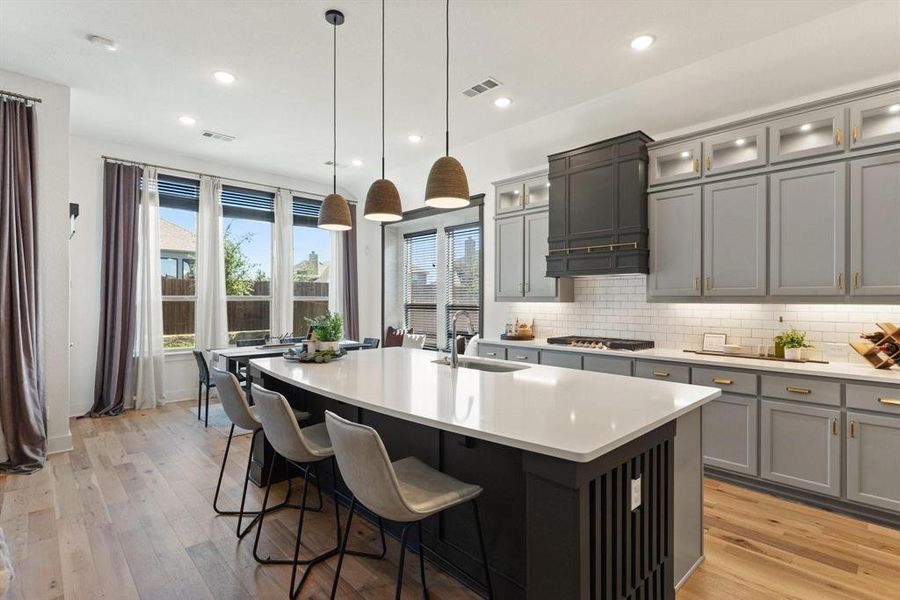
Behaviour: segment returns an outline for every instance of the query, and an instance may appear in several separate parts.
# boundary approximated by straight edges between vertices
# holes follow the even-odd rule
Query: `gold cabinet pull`
[[[659,377],[669,377],[671,373],[664,371],[652,371],[652,375]]]
[[[811,390],[807,388],[803,388],[791,386],[787,386],[785,389],[789,392],[807,395],[811,393]]]
[[[712,159],[710,155],[706,155],[706,169],[707,171],[711,170],[712,166]]]
[[[835,141],[838,146],[844,145],[843,144],[843,132],[842,128],[837,128],[835,132]]]
[[[694,159],[693,162],[693,169],[695,173],[699,173],[700,171],[700,163],[699,159]]]
[[[528,360],[528,357],[524,355],[519,355],[514,357],[515,360]]]
[[[858,272],[854,272],[853,279],[853,287],[857,290],[860,286],[860,273]]]
[[[694,290],[700,291],[699,290],[699,286],[700,278],[698,277],[694,277]]]
[[[843,289],[843,272],[839,272],[837,278],[837,284],[839,289]]]
[[[486,355],[489,356],[495,356],[498,354],[495,352],[486,352]]]
[[[838,425],[837,418],[832,418],[831,425],[832,432],[833,436],[838,434],[837,428],[838,430]]]
[[[849,434],[851,438],[855,438],[856,437],[855,432],[856,428],[856,424],[855,420],[851,420],[849,424]]]
[[[859,126],[854,126],[852,129],[851,136],[852,134],[852,140],[855,142],[859,140],[860,134],[860,130]]]
[[[711,278],[710,276],[706,276],[705,281],[705,285],[706,291],[710,291],[711,289]]]
[[[887,397],[883,397],[878,399],[880,403],[888,405],[893,405],[900,406],[900,399],[890,398]]]
[[[730,379],[714,378],[712,383],[723,385],[732,385],[734,382]]]

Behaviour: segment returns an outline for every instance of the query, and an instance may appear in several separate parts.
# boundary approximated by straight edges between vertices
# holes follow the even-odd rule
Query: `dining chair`
[[[379,347],[381,339],[372,337],[367,337],[363,339],[364,349],[376,349]]]
[[[259,346],[265,344],[265,339],[261,338],[255,339],[246,339],[236,340],[235,343],[236,347],[240,347]]]
[[[386,331],[384,343],[384,348],[395,347],[402,347],[406,331],[402,329],[397,329],[391,326],[389,326]]]
[[[464,503],[472,503],[488,598],[492,598],[492,588],[483,534],[476,499],[484,492],[480,486],[463,482],[430,467],[413,456],[392,462],[379,435],[373,428],[347,420],[329,411],[325,411],[325,421],[335,457],[343,479],[352,494],[350,509],[340,550],[330,598],[335,598],[354,512],[360,504],[381,518],[401,523],[400,550],[395,597],[400,600],[405,552],[410,530],[415,526],[418,537],[420,573],[424,597],[428,597],[426,583],[421,528],[422,520]]]
[[[426,334],[418,334],[408,333],[403,337],[402,348],[411,348],[420,349],[424,348],[426,340]]]
[[[203,388],[206,387],[205,402],[205,413],[204,426],[208,427],[209,411],[209,396],[211,387],[216,387],[216,384],[210,380],[210,374],[208,365],[205,356],[201,350],[194,349],[192,352],[198,367],[198,400],[197,419],[201,420],[201,401]]]

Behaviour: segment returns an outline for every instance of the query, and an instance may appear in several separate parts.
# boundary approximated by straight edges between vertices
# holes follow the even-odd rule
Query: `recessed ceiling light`
[[[689,158],[690,156],[690,152],[688,151],[684,151],[680,153],[681,158]]]
[[[893,113],[900,112],[900,104],[894,104],[889,107],[889,112]]]
[[[363,165],[363,161],[360,159],[352,159],[351,164],[355,167],[360,167]]]
[[[235,79],[234,75],[228,72],[224,71],[215,71],[212,75],[214,79],[220,83],[225,84],[229,84],[234,83]]]
[[[744,138],[740,138],[734,141],[736,146],[741,146],[745,145],[746,141]]]
[[[505,97],[499,97],[494,100],[495,107],[499,108],[504,109],[510,106],[512,102],[511,98]]]
[[[809,132],[812,128],[812,124],[808,123],[807,123],[800,125],[800,131],[805,132]]]
[[[644,50],[650,47],[655,41],[655,37],[651,35],[641,35],[636,37],[632,40],[630,44],[632,49],[640,51]]]
[[[196,122],[195,118],[188,115],[182,115],[178,117],[180,123],[186,126],[193,126]]]
[[[422,141],[422,136],[417,134],[411,134],[407,137],[409,142],[414,144],[418,143]]]
[[[101,36],[95,35],[89,35],[87,39],[88,39],[90,43],[103,49],[110,52],[114,52],[117,51],[118,47],[117,43],[107,38]]]

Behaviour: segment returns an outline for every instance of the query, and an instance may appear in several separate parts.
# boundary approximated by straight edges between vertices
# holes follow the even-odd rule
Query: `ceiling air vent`
[[[469,88],[462,91],[462,94],[468,97],[474,97],[497,87],[502,83],[492,77],[489,77],[481,82],[476,84]]]
[[[324,161],[324,165],[329,166],[329,167],[333,165],[337,167],[338,168],[344,168],[348,165],[346,163],[342,163],[338,162],[335,164],[332,160]]]
[[[205,130],[201,132],[201,136],[208,138],[226,142],[230,142],[236,139],[236,137],[231,135]]]

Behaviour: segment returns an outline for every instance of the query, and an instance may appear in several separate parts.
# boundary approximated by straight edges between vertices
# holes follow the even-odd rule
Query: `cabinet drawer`
[[[496,359],[506,359],[506,347],[488,344],[479,343],[478,348],[478,354],[480,357]]]
[[[825,405],[840,406],[840,384],[802,377],[762,375],[761,380],[761,395],[768,397],[795,400]]]
[[[894,387],[883,387],[852,384],[848,384],[846,388],[847,405],[848,409],[859,409],[890,413],[900,415],[900,388]]]
[[[692,375],[691,382],[696,385],[700,385],[713,387],[717,387],[727,392],[757,396],[757,379],[755,374],[745,373],[723,369],[695,368],[692,369]]]
[[[635,363],[635,376],[640,377],[680,383],[690,383],[690,369],[688,366],[669,363],[637,360]]]
[[[539,357],[540,351],[536,349],[528,348],[506,347],[506,358],[513,361],[522,362],[533,364],[539,364]]]
[[[582,369],[582,355],[576,353],[560,351],[541,350],[540,357],[540,364],[544,365],[575,369]]]
[[[585,355],[583,358],[583,369],[587,371],[592,371],[620,375],[631,376],[632,372],[632,361],[628,359],[613,358],[602,356]]]

